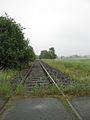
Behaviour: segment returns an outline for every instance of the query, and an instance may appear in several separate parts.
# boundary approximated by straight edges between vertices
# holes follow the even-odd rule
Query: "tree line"
[[[39,56],[40,59],[56,59],[57,57],[56,53],[55,55],[55,51],[54,47],[50,47],[52,48],[49,48],[49,51],[45,50],[42,50]]]
[[[5,16],[1,16],[0,19],[0,67],[7,68],[21,68],[21,67],[26,65],[30,63],[29,62],[34,60],[35,58],[35,54],[32,46],[30,45],[29,44],[29,40],[27,39],[25,39],[23,31],[24,28],[13,19],[6,14]]]

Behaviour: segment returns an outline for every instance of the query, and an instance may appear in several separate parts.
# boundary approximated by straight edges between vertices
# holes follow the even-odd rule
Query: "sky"
[[[40,54],[40,51],[46,49],[47,51],[50,47],[54,47],[58,56],[68,56],[77,54],[80,55],[90,55],[90,0],[0,0],[0,16],[5,14],[5,12],[11,17],[15,19],[16,22],[21,24],[24,28],[27,28],[23,31],[25,32],[25,37],[30,39],[30,43],[31,45],[34,49],[36,54]]]

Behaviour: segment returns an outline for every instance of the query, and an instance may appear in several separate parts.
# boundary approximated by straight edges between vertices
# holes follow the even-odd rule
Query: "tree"
[[[49,59],[49,55],[50,56],[47,50],[42,50],[40,55],[39,58],[42,59]]]
[[[57,57],[55,53],[55,50],[52,46],[50,49],[49,47],[49,51],[50,57],[51,59],[55,59]]]
[[[27,39],[26,41],[24,35],[23,30],[24,28],[19,24],[18,24],[13,20],[15,19],[10,18],[6,13],[6,16],[1,16],[0,19],[0,66],[5,67],[3,68],[10,67],[8,68],[12,67],[15,68],[16,66],[20,66],[21,64],[21,66],[25,64],[28,64],[29,60],[33,60],[35,56],[35,54],[32,47],[30,45],[29,47],[29,42]]]
[[[52,47],[48,49],[50,50],[49,51],[45,50],[42,50],[39,57],[41,59],[55,59],[57,57],[55,53],[55,49]]]

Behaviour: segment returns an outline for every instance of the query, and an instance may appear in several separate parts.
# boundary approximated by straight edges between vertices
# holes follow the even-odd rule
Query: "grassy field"
[[[66,75],[73,81],[74,81],[71,85],[65,86],[62,87],[63,91],[70,94],[83,95],[90,95],[90,59],[84,59],[72,60],[68,59],[70,60],[45,60],[43,61],[49,64],[49,65],[55,68],[56,68],[61,71]]]
[[[17,71],[13,70],[5,70],[7,71],[0,70],[0,95],[2,95],[8,97],[12,94],[12,91],[10,83],[11,78],[15,76],[13,75],[15,75]]]

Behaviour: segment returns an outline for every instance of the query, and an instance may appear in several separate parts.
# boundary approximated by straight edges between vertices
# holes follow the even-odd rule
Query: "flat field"
[[[70,59],[67,59],[63,60],[42,60],[47,63],[51,66],[59,70],[65,74],[67,76],[68,76],[71,81],[73,81],[72,84],[71,84],[67,86],[63,86],[62,88],[64,92],[71,94],[78,95],[90,95],[90,59],[76,59],[78,60],[74,59],[76,60],[72,59],[74,60]]]

